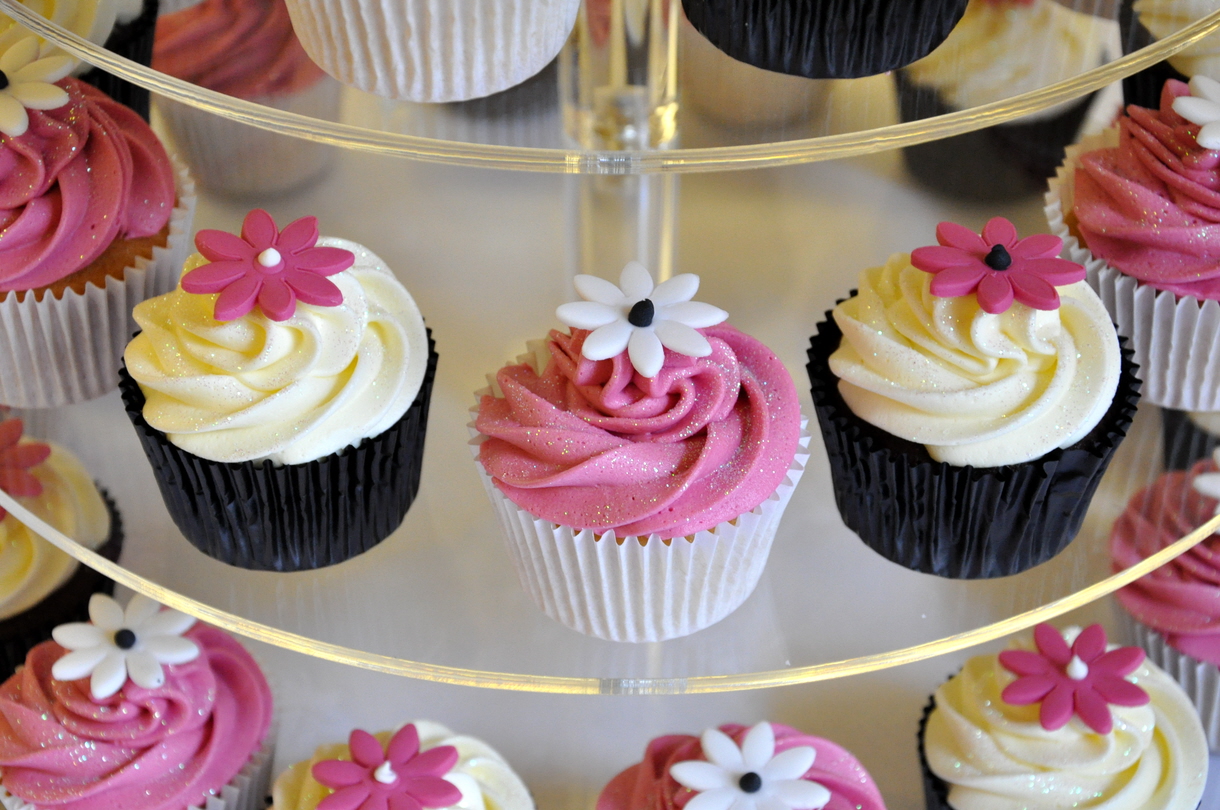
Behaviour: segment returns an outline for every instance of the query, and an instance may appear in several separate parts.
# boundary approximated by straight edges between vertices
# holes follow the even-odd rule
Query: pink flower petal
[[[1107,644],[1106,635],[1103,627],[1099,624],[1094,624],[1085,628],[1078,636],[1072,646],[1072,652],[1087,664],[1091,663],[1105,652]]]
[[[937,240],[943,246],[953,247],[981,256],[985,255],[990,249],[991,245],[987,243],[973,230],[952,222],[940,222],[936,229]]]
[[[1014,297],[1012,285],[1006,275],[1000,272],[993,272],[986,275],[979,283],[976,294],[979,304],[984,311],[993,314],[999,314],[1005,312],[1012,304]]]
[[[1040,701],[1047,696],[1060,680],[1048,675],[1034,675],[1019,678],[1008,685],[1003,691],[1001,697],[1003,701],[1011,705],[1018,706],[1029,705]]]
[[[344,787],[321,801],[317,806],[317,810],[358,810],[370,793],[368,786],[363,784]]]
[[[1083,266],[1077,263],[1057,258],[1036,258],[1021,261],[1022,272],[1031,273],[1043,279],[1054,286],[1063,286],[1084,280],[1086,274]]]
[[[400,793],[389,796],[388,803],[389,810],[423,810],[420,804],[415,798],[408,794],[404,793]]]
[[[344,787],[360,783],[368,773],[368,769],[354,762],[341,760],[327,760],[316,763],[311,770],[314,779],[320,783],[332,788]]]
[[[1075,700],[1075,711],[1082,721],[1094,731],[1099,734],[1109,734],[1113,728],[1113,719],[1109,708],[1105,700],[1093,689],[1086,686],[1076,689]]]
[[[318,222],[315,216],[307,216],[296,220],[288,225],[280,232],[275,244],[281,253],[297,253],[315,245],[319,236]]]
[[[388,810],[388,798],[387,794],[382,792],[370,791],[369,795],[360,806],[360,810]]]
[[[419,752],[419,739],[417,730],[414,724],[407,724],[392,737],[386,750],[386,760],[397,766],[409,762]]]
[[[416,777],[431,776],[438,777],[448,772],[456,763],[459,757],[457,749],[453,746],[446,745],[433,748],[419,754],[397,770],[403,777]]]
[[[404,792],[408,793],[416,799],[424,808],[442,808],[451,806],[461,800],[461,791],[453,784],[437,776],[423,776],[407,780]]]
[[[1051,625],[1043,623],[1036,626],[1034,630],[1034,640],[1039,651],[1058,667],[1065,667],[1071,660],[1072,652],[1058,630]]]
[[[0,449],[15,446],[21,438],[24,427],[22,420],[13,418],[0,422]]]
[[[1108,703],[1120,706],[1131,707],[1147,705],[1150,701],[1149,695],[1140,687],[1122,678],[1103,673],[1092,679],[1093,687],[1102,698]]]
[[[1051,690],[1041,704],[1039,718],[1044,729],[1051,731],[1057,730],[1067,724],[1073,714],[1073,694],[1075,690],[1064,682],[1060,682]]]
[[[1043,656],[1035,652],[1024,650],[1005,650],[999,654],[999,662],[1004,668],[1017,675],[1040,675],[1055,672],[1055,667]]]
[[[355,256],[351,251],[339,248],[325,246],[308,248],[293,256],[292,264],[297,268],[314,272],[321,275],[328,276],[350,268],[354,264]]]
[[[1009,271],[1008,279],[1016,300],[1029,307],[1040,310],[1053,310],[1058,308],[1060,304],[1059,296],[1055,288],[1037,276],[1021,271]]]
[[[1050,258],[1056,257],[1060,254],[1063,244],[1061,238],[1048,234],[1034,234],[1019,241],[1010,249],[1010,253],[1016,258],[1027,259]]]
[[[258,305],[265,315],[273,321],[282,322],[292,317],[296,308],[296,298],[295,294],[286,282],[280,277],[269,277],[264,280],[262,289],[258,297]]]
[[[253,209],[246,216],[243,222],[241,233],[241,238],[250,245],[255,254],[259,253],[275,244],[278,234],[277,226],[269,213],[262,209]]]
[[[211,261],[236,260],[252,260],[257,253],[249,244],[239,237],[224,231],[212,229],[207,229],[197,232],[195,239],[195,244],[198,251]]]
[[[990,272],[979,262],[978,266],[950,268],[940,272],[931,280],[929,290],[935,296],[947,298],[964,296],[974,292],[983,278]]]
[[[253,269],[248,261],[241,260],[218,260],[191,270],[182,277],[181,284],[184,291],[194,294],[209,294],[222,292],[228,285],[233,283]]]
[[[354,729],[349,736],[349,748],[353,761],[367,769],[375,768],[381,765],[385,760],[385,755],[380,743],[371,733],[358,729]]]
[[[20,469],[0,468],[0,489],[15,497],[36,497],[42,494],[43,488],[41,482],[36,478]]]
[[[244,316],[252,310],[262,288],[262,281],[254,276],[245,276],[224,289],[217,299],[214,314],[217,321],[231,321]]]
[[[989,251],[993,245],[999,244],[1008,248],[1013,246],[1017,242],[1018,236],[1015,226],[1008,220],[1002,217],[995,217],[985,225],[982,234],[982,240],[987,245],[985,249]]]
[[[1123,677],[1132,673],[1142,665],[1146,657],[1144,650],[1137,647],[1121,647],[1104,653],[1089,665],[1092,671],[1098,669],[1118,677]]]
[[[324,277],[307,271],[299,270],[289,270],[284,273],[282,278],[293,290],[300,301],[311,305],[333,307],[343,303],[343,296],[341,291],[335,284]]]
[[[0,451],[0,464],[7,466],[15,466],[23,469],[27,469],[42,463],[51,455],[51,449],[49,445],[39,442],[27,442]]]
[[[973,266],[985,266],[975,254],[964,251],[954,247],[934,246],[915,248],[911,255],[911,263],[918,269],[932,273],[938,273],[949,268]]]

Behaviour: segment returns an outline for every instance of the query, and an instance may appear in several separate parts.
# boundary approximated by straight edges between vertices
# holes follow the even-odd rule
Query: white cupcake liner
[[[67,289],[59,299],[47,293],[39,303],[31,293],[21,301],[11,292],[0,304],[0,404],[24,408],[56,407],[99,397],[117,388],[119,366],[126,345],[137,328],[131,314],[134,306],[144,300],[174,290],[187,255],[196,202],[195,187],[188,170],[173,156],[178,203],[171,213],[167,246],[154,248],[151,259],[141,257],[124,271],[123,278],[107,278],[102,287],[89,283],[82,294]]]
[[[1118,129],[1114,128],[1085,138],[1067,149],[1065,160],[1050,183],[1044,206],[1051,231],[1064,240],[1064,257],[1085,266],[1088,284],[1097,292],[1116,324],[1118,333],[1130,339],[1142,384],[1141,399],[1155,405],[1179,410],[1220,411],[1220,352],[1213,350],[1220,335],[1220,301],[1202,301],[1192,296],[1180,297],[1171,292],[1159,290],[1115,269],[1103,259],[1094,256],[1069,230],[1063,216],[1073,207],[1075,171],[1081,154],[1118,145]]]
[[[751,511],[694,535],[694,539],[676,538],[667,543],[654,534],[642,542],[638,536],[617,539],[612,529],[599,537],[591,530],[578,531],[537,517],[513,504],[496,486],[478,459],[479,446],[485,438],[471,423],[472,449],[479,474],[505,532],[508,549],[523,589],[548,616],[573,630],[603,639],[628,642],[654,642],[685,636],[717,623],[738,608],[753,593],[764,568],[779,522],[809,458],[807,420],[802,417],[798,450],[785,479],[769,497]],[[476,392],[476,398],[491,390]]]
[[[309,56],[328,73],[344,83],[384,97],[420,102],[462,101],[489,95],[519,84],[540,71],[557,55],[574,27],[581,0],[288,0],[288,7],[296,33]]]
[[[1118,613],[1123,634],[1127,643],[1141,647],[1146,653],[1149,661],[1162,669],[1181,686],[1196,709],[1211,751],[1220,753],[1220,669],[1216,665],[1200,661],[1170,646],[1163,635],[1139,622],[1120,606]]]
[[[336,147],[264,130],[179,103],[158,97],[156,103],[161,123],[188,164],[200,186],[210,191],[232,196],[277,194],[301,187],[321,177],[333,164],[337,154]],[[325,75],[309,87],[295,93],[252,98],[253,102],[276,109],[331,121],[337,121],[341,103],[342,86]]]

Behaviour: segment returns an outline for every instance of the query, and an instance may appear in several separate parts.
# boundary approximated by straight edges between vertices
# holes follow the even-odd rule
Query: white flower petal
[[[91,596],[89,603],[89,613],[92,623],[103,631],[112,633],[122,628],[124,617],[123,610],[114,599],[105,594],[96,593]]]
[[[788,806],[797,810],[819,810],[830,801],[831,793],[827,788],[817,782],[797,779],[780,781],[772,784],[772,795]]]
[[[626,350],[634,328],[625,320],[618,320],[612,323],[597,329],[587,336],[582,347],[583,356],[591,360],[602,360],[614,357]]]
[[[629,338],[627,349],[630,361],[636,372],[647,378],[653,378],[662,369],[664,362],[664,350],[660,341],[652,329],[644,328],[635,328]]]
[[[64,55],[52,55],[34,61],[9,76],[10,82],[20,83],[25,82],[40,82],[53,83],[62,79],[71,73],[78,63],[77,59]]]
[[[21,69],[37,58],[39,47],[37,37],[28,36],[15,43],[0,55],[0,70],[9,76],[14,75]]]
[[[649,297],[654,288],[652,277],[639,261],[631,261],[624,268],[620,277],[620,287],[625,298],[630,303]]]
[[[797,810],[797,806],[791,806],[787,804],[782,800],[771,794],[764,795],[760,794],[755,798],[757,810]]]
[[[654,323],[654,330],[658,338],[664,347],[680,354],[692,357],[706,357],[712,353],[712,347],[706,338],[695,330],[679,322],[668,320],[664,320]]]
[[[1220,149],[1220,120],[1216,120],[1204,125],[1196,138],[1198,144],[1205,149],[1213,150]]]
[[[138,685],[147,689],[155,689],[164,685],[165,677],[162,666],[149,651],[128,651],[126,659],[126,666],[132,680]]]
[[[1209,497],[1216,498],[1220,498],[1220,473],[1205,473],[1197,476],[1193,481],[1192,486],[1198,492]]]
[[[106,644],[109,640],[104,633],[92,624],[80,622],[74,622],[55,627],[52,632],[52,638],[60,645],[70,650],[80,650]]]
[[[707,760],[732,773],[743,773],[745,769],[740,749],[732,739],[722,732],[714,728],[708,728],[703,734],[701,738],[702,751]]]
[[[11,137],[18,137],[24,134],[28,129],[29,123],[28,114],[23,106],[7,92],[0,91],[0,132]]]
[[[190,639],[174,635],[158,635],[142,638],[142,649],[152,655],[159,662],[165,664],[180,664],[189,662],[196,659],[200,653],[198,645]]]
[[[701,792],[732,787],[734,782],[730,775],[722,768],[712,763],[698,760],[693,760],[676,763],[670,767],[670,774],[678,783],[687,788]]]
[[[132,627],[139,637],[160,636],[179,636],[191,628],[196,622],[195,618],[176,610],[164,609]]]
[[[816,750],[810,746],[802,746],[789,749],[774,756],[761,770],[761,775],[769,782],[779,780],[796,780],[803,776],[812,766],[816,757]]]
[[[68,103],[70,97],[66,91],[52,84],[37,82],[12,83],[8,89],[9,94],[28,109],[45,110],[57,109]]]
[[[582,301],[563,304],[556,309],[556,317],[567,326],[580,329],[594,330],[611,323],[622,317],[621,311],[617,309],[599,302]]]
[[[745,771],[761,772],[774,755],[775,743],[774,733],[770,723],[764,721],[757,724],[748,731],[741,748]]]
[[[96,699],[101,699],[112,696],[122,688],[127,679],[126,653],[114,648],[107,651],[105,657],[92,669],[91,684],[91,694]]]
[[[658,312],[658,316],[665,319],[677,321],[693,328],[705,328],[719,324],[728,319],[728,312],[705,303],[692,301],[679,303],[667,306]]]
[[[57,660],[52,667],[52,678],[61,681],[71,681],[86,677],[92,673],[94,669],[106,656],[112,648],[100,646],[78,650],[69,653]]]
[[[1220,83],[1206,76],[1199,75],[1192,78],[1189,83],[1191,94],[1197,97],[1202,97],[1218,103],[1220,103]]]
[[[587,301],[599,303],[614,307],[619,307],[632,302],[627,302],[623,293],[619,288],[610,282],[592,275],[581,274],[574,277],[574,286],[579,295]]]
[[[160,603],[140,593],[135,593],[130,599],[124,612],[123,626],[133,630],[140,628],[143,623],[160,611],[161,607]]]
[[[675,276],[657,286],[653,291],[650,298],[656,306],[670,305],[691,300],[697,292],[700,282],[699,276],[687,273]]]
[[[702,792],[693,797],[685,806],[685,810],[727,810],[734,802],[740,792],[733,788],[726,788]]]
[[[757,806],[756,796],[738,791],[729,810],[756,810]]]
[[[1173,100],[1172,108],[1177,114],[1194,123],[1202,125],[1220,119],[1220,104],[1205,98],[1189,96],[1181,96]]]

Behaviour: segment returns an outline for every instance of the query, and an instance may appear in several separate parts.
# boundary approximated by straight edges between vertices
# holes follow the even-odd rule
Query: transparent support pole
[[[584,0],[574,32],[560,56],[559,84],[566,138],[582,148],[594,150],[635,150],[665,149],[677,144],[677,26],[681,12],[679,0]],[[610,175],[606,176],[575,176],[568,178],[569,260],[573,273],[587,273],[615,280],[626,261],[639,260],[661,280],[670,276],[673,267],[678,186],[676,175]]]

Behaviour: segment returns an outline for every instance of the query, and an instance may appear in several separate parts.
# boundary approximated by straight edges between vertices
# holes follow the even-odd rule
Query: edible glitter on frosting
[[[348,746],[351,759],[323,760],[313,765],[311,772],[317,782],[336,791],[319,803],[318,810],[418,810],[425,808],[446,808],[457,804],[462,798],[461,789],[443,778],[458,762],[459,754],[455,747],[443,744],[421,752],[419,734],[413,724],[408,724],[396,732],[385,747],[371,734],[359,729],[351,731]]]
[[[1215,150],[1220,148],[1220,83],[1205,76],[1192,77],[1188,85],[1191,94],[1175,98],[1172,106],[1174,111],[1190,122],[1198,125],[1202,128],[1196,135],[1196,141],[1204,149]]]

